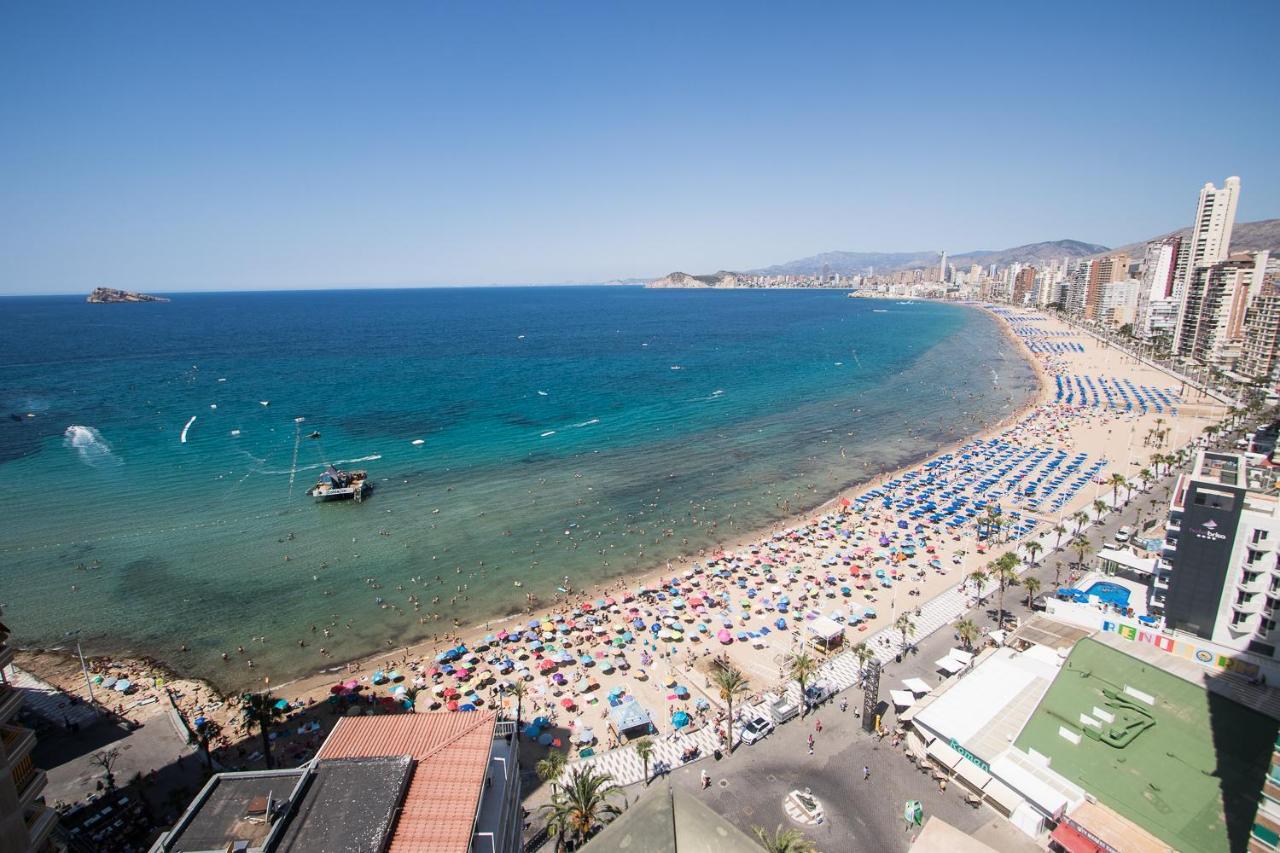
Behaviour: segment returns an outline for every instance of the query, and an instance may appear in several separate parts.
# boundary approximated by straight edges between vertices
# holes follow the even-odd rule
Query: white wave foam
[[[583,422],[577,423],[572,426],[576,427],[583,427],[596,424],[600,422],[599,418],[594,418]]]
[[[117,461],[109,444],[96,428],[80,425],[71,425],[64,432],[64,441],[66,446],[77,451],[82,461],[92,465],[108,462]]]

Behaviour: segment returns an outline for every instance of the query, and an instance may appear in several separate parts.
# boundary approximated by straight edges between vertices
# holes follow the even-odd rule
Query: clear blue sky
[[[1280,73],[1268,39],[1280,30],[1280,3],[869,4],[524,2],[356,3],[6,3],[0,13],[0,293],[81,292],[97,284],[158,290],[570,281],[755,267],[828,250],[970,250],[1067,237],[1116,245],[1189,224],[1199,185],[1238,173],[1243,182],[1239,221],[1280,216]]]

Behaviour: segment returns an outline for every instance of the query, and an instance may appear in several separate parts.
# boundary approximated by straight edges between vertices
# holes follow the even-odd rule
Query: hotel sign
[[[1064,823],[1106,853],[1122,853],[1118,849],[1109,844],[1077,821],[1064,815],[1059,818],[1060,822]]]
[[[950,739],[949,746],[963,757],[984,771],[990,773],[990,764],[965,749],[954,737]]]
[[[1228,536],[1217,531],[1218,524],[1213,520],[1209,519],[1201,526],[1191,528],[1191,532],[1198,538],[1207,541],[1213,542],[1225,540]]]

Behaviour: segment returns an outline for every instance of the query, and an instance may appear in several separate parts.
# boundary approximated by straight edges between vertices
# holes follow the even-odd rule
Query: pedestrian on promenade
[[[871,773],[869,766],[864,765],[863,771],[864,777],[864,781],[868,781]]]
[[[848,702],[847,704],[847,699],[842,698],[840,705],[840,710],[842,714],[847,712]]]
[[[816,719],[815,724],[815,728],[816,732],[821,733],[822,729],[822,723],[820,719]]]
[[[711,780],[710,775],[704,767],[701,772],[701,787],[705,790],[710,786]]]
[[[808,754],[813,755],[814,753],[814,738],[812,733],[807,736]]]

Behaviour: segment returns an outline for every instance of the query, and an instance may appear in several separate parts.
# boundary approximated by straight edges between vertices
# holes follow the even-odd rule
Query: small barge
[[[330,464],[314,486],[306,493],[317,501],[343,500],[350,499],[360,502],[372,491],[373,485],[369,482],[365,471],[342,471]]]

